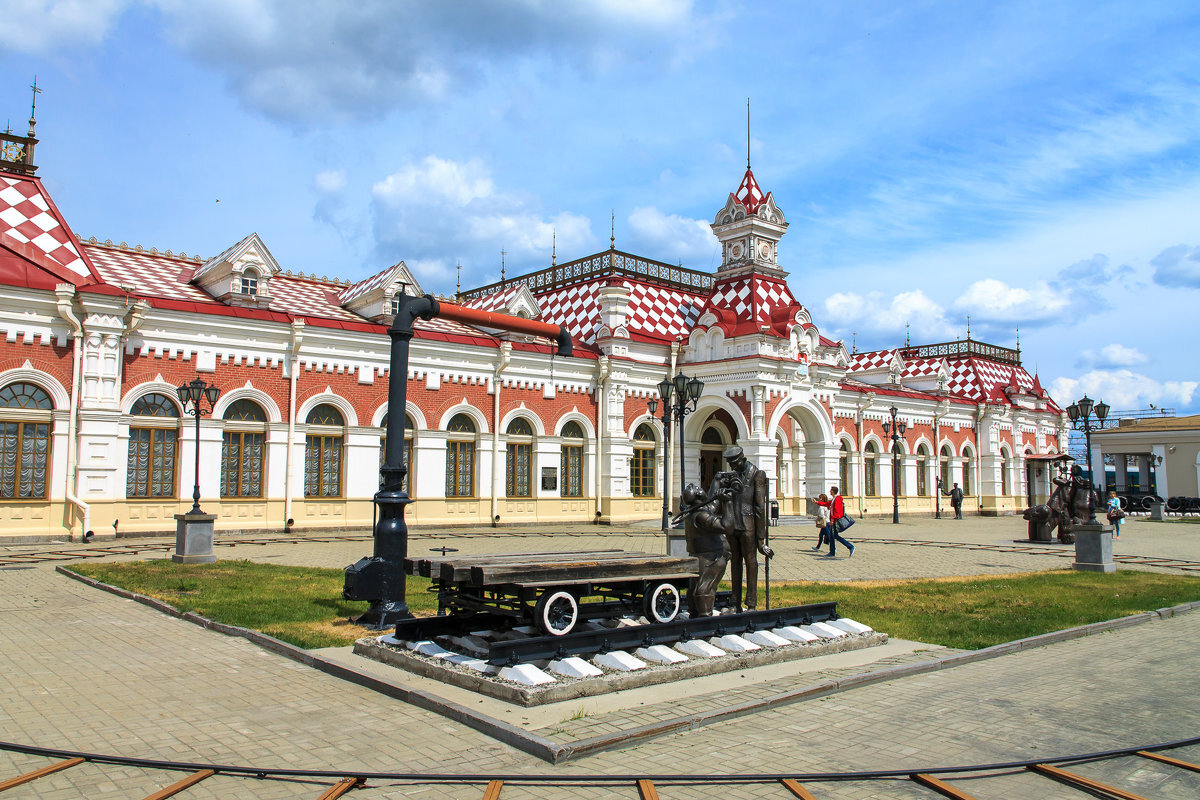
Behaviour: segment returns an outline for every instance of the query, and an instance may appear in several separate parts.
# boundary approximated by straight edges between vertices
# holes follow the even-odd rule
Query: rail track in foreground
[[[145,800],[159,800],[180,795],[203,781],[224,778],[223,790],[254,790],[243,781],[285,781],[309,789],[314,800],[332,800],[357,790],[399,787],[456,786],[456,797],[480,796],[485,800],[499,800],[504,786],[570,789],[582,787],[603,787],[614,796],[658,800],[660,788],[694,786],[710,790],[735,785],[754,788],[754,796],[771,797],[791,796],[805,800],[817,800],[832,783],[913,783],[955,800],[973,800],[977,797],[963,788],[963,784],[975,785],[1027,772],[1077,791],[1081,798],[1096,797],[1118,800],[1155,800],[1149,796],[1087,776],[1079,767],[1126,758],[1147,760],[1178,774],[1200,773],[1200,765],[1162,753],[1200,743],[1198,738],[1076,755],[986,764],[845,772],[710,774],[500,774],[474,773],[362,772],[343,770],[311,770],[157,760],[47,748],[0,741],[0,750],[49,759],[43,766],[13,777],[0,776],[0,793],[85,764],[143,769],[151,773],[186,772],[187,776],[168,783],[172,776],[162,774],[163,787],[147,796]],[[120,779],[91,775],[90,781],[103,780],[119,785]],[[1031,797],[1028,786],[1021,793]]]

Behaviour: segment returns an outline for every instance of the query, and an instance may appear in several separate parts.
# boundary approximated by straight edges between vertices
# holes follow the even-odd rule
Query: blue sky
[[[459,262],[465,288],[498,280],[502,249],[509,276],[549,265],[553,236],[560,262],[608,248],[611,213],[619,249],[701,270],[715,268],[719,252],[707,225],[740,180],[746,161],[746,99],[751,99],[751,161],[760,185],[773,194],[791,224],[779,250],[793,290],[826,334],[868,349],[902,344],[908,324],[914,344],[962,337],[969,313],[973,337],[1011,347],[1018,327],[1025,363],[1064,404],[1087,392],[1118,409],[1158,406],[1199,414],[1196,311],[1200,285],[1200,6],[1192,2],[649,2],[645,0],[386,2],[115,0],[0,0],[0,119],[24,132],[33,76],[39,82],[38,171],[77,234],[209,256],[256,230],[285,269],[357,280],[403,259],[429,292],[452,293]]]

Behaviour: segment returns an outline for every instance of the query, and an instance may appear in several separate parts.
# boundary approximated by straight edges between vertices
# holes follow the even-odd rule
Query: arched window
[[[259,274],[256,269],[247,269],[243,271],[240,282],[240,291],[242,295],[253,297],[258,294]]]
[[[250,399],[239,399],[228,407],[223,416],[224,424],[222,454],[221,493],[222,498],[261,498],[263,494],[264,451],[267,417],[262,407]]]
[[[320,404],[311,410],[305,421],[307,426],[305,456],[305,485],[304,492],[306,497],[342,497],[342,466],[343,456],[344,418],[337,408],[329,404]]]
[[[948,491],[952,485],[950,464],[951,465],[952,452],[949,445],[943,445],[940,451],[940,461],[939,466],[942,490]]]
[[[963,477],[962,490],[965,496],[975,494],[972,490],[973,484],[973,466],[974,452],[969,448],[965,448],[963,454],[964,459],[963,464]]]
[[[648,424],[641,424],[635,431],[633,456],[630,463],[631,493],[636,497],[653,497],[655,493],[655,456],[656,442],[653,431]]]
[[[864,462],[864,495],[870,497],[878,496],[878,454],[874,442],[869,442],[865,445],[863,454]]]
[[[918,446],[916,457],[916,481],[917,495],[923,497],[929,496],[927,479],[929,464],[929,448],[923,443]]]
[[[844,495],[850,492],[849,478],[849,447],[846,441],[842,440],[839,451],[839,492]]]
[[[526,419],[518,417],[511,421],[506,431],[506,497],[528,498],[532,496],[530,476],[531,472],[533,429]]]
[[[50,396],[34,383],[18,382],[0,388],[0,499],[46,499],[52,403]]]
[[[139,398],[133,405],[130,414],[138,419],[131,423],[127,459],[127,498],[167,498],[175,496],[176,463],[179,421],[179,411],[174,401],[164,394],[152,393]]]
[[[583,470],[584,432],[579,423],[573,421],[567,423],[563,428],[561,434],[562,442],[560,462],[561,481],[560,486],[560,494],[564,497],[583,497]]]
[[[413,447],[415,424],[410,414],[405,415],[404,447],[402,451],[402,464],[407,468],[402,481],[401,487],[404,492],[410,492],[410,477],[413,467]],[[388,419],[386,412],[380,424],[384,432],[381,438],[379,454],[379,465],[381,469],[385,462]],[[382,474],[379,481],[382,487]]]
[[[447,429],[449,435],[447,448],[446,497],[466,498],[475,496],[475,474],[476,428],[471,418],[465,414],[457,414],[451,419]]]

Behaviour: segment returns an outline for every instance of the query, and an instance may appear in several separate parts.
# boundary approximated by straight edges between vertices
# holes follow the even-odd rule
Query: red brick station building
[[[1008,514],[1045,495],[1048,456],[1066,450],[1066,417],[1012,349],[967,340],[857,353],[821,334],[818,322],[794,295],[776,255],[787,226],[783,213],[749,169],[711,221],[723,255],[715,273],[693,270],[610,249],[443,299],[470,307],[563,325],[575,339],[573,357],[551,357],[551,342],[440,319],[417,322],[406,389],[411,524],[619,523],[660,518],[664,485],[677,503],[681,457],[685,481],[706,483],[722,468],[721,452],[736,442],[768,475],[782,515],[805,514],[807,497],[840,485],[852,515],[891,514],[894,480],[901,514],[932,515],[938,480],[963,486],[967,513]],[[357,283],[287,271],[253,232],[212,257],[78,238],[36,174],[33,121],[28,136],[0,136],[0,542],[173,532],[175,515],[191,508],[198,446],[201,505],[221,531],[315,532],[370,526],[386,424],[391,314],[398,294],[423,292],[403,261]],[[681,373],[704,383],[694,411],[670,439],[647,407],[661,380]],[[176,388],[198,377],[221,390],[211,414],[205,401],[198,427]],[[893,414],[907,428],[892,450]]]

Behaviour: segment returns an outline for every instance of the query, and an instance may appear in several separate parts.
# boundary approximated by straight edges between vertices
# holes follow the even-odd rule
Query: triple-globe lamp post
[[[886,420],[882,425],[885,436],[889,437],[891,442],[892,466],[893,518],[893,524],[899,524],[898,498],[899,478],[899,442],[904,436],[907,426],[906,422],[897,419],[898,409],[894,405],[889,409],[891,418],[890,423]]]
[[[1073,428],[1085,434],[1087,468],[1091,484],[1095,487],[1096,483],[1092,462],[1091,433],[1104,428],[1111,407],[1102,401],[1096,403],[1085,394],[1081,399],[1070,405],[1066,409]],[[1095,421],[1091,418],[1094,411]]]
[[[178,398],[184,409],[184,413],[193,415],[196,419],[196,433],[195,480],[193,494],[193,506],[189,514],[202,514],[199,504],[200,493],[199,482],[200,446],[200,419],[203,412],[201,401],[207,401],[209,415],[214,409],[221,391],[215,385],[209,384],[199,376],[191,381],[176,388]]]
[[[687,376],[681,372],[673,378],[666,378],[657,385],[658,391],[662,401],[662,423],[664,427],[664,466],[662,528],[665,532],[669,525],[668,501],[669,491],[669,477],[666,467],[666,460],[670,439],[670,427],[672,420],[679,423],[680,462],[681,500],[686,481],[684,472],[685,446],[683,434],[683,420],[697,408],[698,400],[703,391],[704,383],[697,378]],[[647,404],[651,417],[655,415],[658,405],[658,400],[652,398]]]

